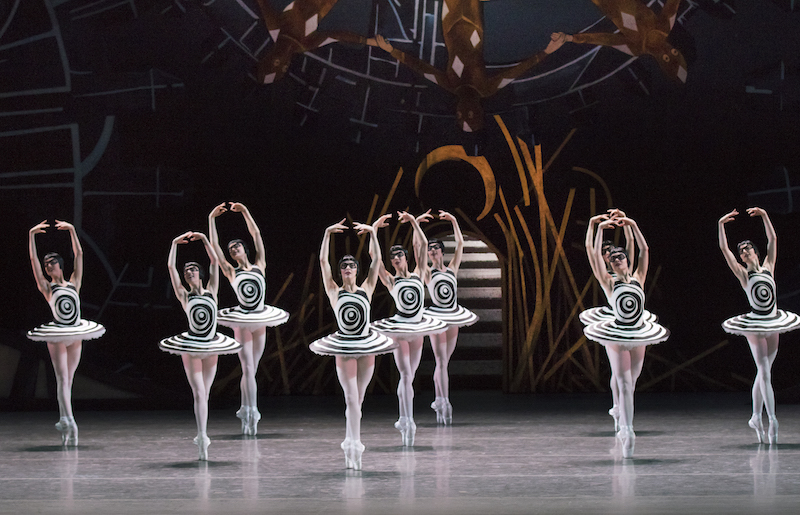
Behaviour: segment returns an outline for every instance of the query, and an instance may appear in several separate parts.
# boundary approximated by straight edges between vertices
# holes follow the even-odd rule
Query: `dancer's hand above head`
[[[422,223],[426,223],[433,219],[433,214],[432,216],[431,211],[430,209],[416,217],[417,222],[421,224]]]
[[[610,218],[622,218],[626,217],[626,215],[621,209],[617,208],[612,208],[607,211],[608,214]]]
[[[598,230],[602,230],[612,228],[616,228],[619,224],[619,220],[617,219],[609,219],[602,221],[598,226]]]
[[[456,222],[456,220],[454,216],[448,212],[441,210],[440,210],[438,216],[440,220],[444,220],[452,222]]]
[[[50,226],[47,222],[47,220],[43,220],[43,221],[36,225],[29,230],[30,234],[40,234],[44,233],[46,229],[50,227]]]
[[[187,232],[174,238],[173,243],[178,244],[185,244],[191,241],[191,237],[193,233],[192,231],[187,231]]]
[[[376,230],[373,225],[366,224],[358,222],[353,222],[353,229],[357,231],[357,235],[370,234],[374,234]]]
[[[590,226],[593,225],[597,225],[604,221],[611,219],[610,215],[604,214],[599,214],[590,218],[589,221]]]
[[[345,225],[346,218],[343,218],[340,222],[330,225],[332,226],[327,227],[325,232],[328,234],[342,233],[345,229],[346,230],[350,228]]]
[[[398,216],[398,219],[400,223],[409,223],[415,220],[415,218],[407,212],[405,211],[399,211],[397,212]]]
[[[227,202],[223,202],[217,206],[210,212],[209,217],[210,218],[215,218],[228,211]]]
[[[387,220],[392,218],[392,214],[391,213],[387,213],[378,218],[375,222],[373,222],[372,226],[375,230],[386,227],[389,225],[387,221]]]
[[[729,222],[734,220],[735,216],[739,214],[738,210],[735,209],[730,212],[724,215],[719,219],[718,224],[722,225]]]
[[[230,206],[229,208],[232,212],[236,212],[238,213],[246,211],[247,208],[242,203],[236,202],[230,202]]]
[[[766,211],[763,209],[759,207],[750,207],[752,208],[747,208],[747,213],[752,217],[762,217],[766,216]]]
[[[56,220],[56,222],[55,226],[57,230],[73,230],[74,226],[70,223],[65,221]]]

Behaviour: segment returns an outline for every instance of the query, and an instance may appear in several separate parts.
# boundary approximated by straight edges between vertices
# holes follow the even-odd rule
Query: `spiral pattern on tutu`
[[[600,307],[595,307],[584,310],[578,315],[580,322],[584,325],[590,325],[605,320],[614,320],[614,314],[612,310],[609,306],[602,306]],[[656,315],[647,310],[643,310],[642,319],[653,323],[657,322],[658,318]]]
[[[229,336],[215,332],[217,325],[216,321],[217,305],[210,293],[200,295],[189,295],[186,307],[186,313],[189,326],[189,330],[180,334],[161,340],[159,346],[162,350],[174,354],[201,357],[212,355],[235,353],[241,348],[241,344]]]
[[[800,317],[794,313],[778,309],[776,303],[776,289],[774,280],[768,271],[749,272],[746,292],[752,312],[732,317],[722,323],[723,328],[727,333],[746,336],[751,335],[765,336],[770,334],[788,332],[800,328]]]
[[[76,341],[99,338],[106,332],[105,328],[98,323],[80,318],[80,302],[77,290],[73,284],[59,285],[55,283],[50,283],[51,296],[48,302],[53,316],[54,321],[38,326],[26,333],[27,337],[33,341],[56,342],[70,344]]]
[[[372,328],[381,333],[394,338],[411,338],[444,332],[448,325],[440,320],[423,314],[424,284],[418,275],[412,274],[408,277],[395,276],[393,288],[389,291],[395,302],[397,313],[392,317],[380,320],[372,323]]]
[[[614,284],[610,301],[612,313],[612,318],[603,318],[584,327],[584,333],[587,338],[604,345],[614,344],[629,348],[640,346],[655,344],[666,340],[670,334],[669,330],[644,315],[644,292],[636,280],[629,283],[618,281]]]
[[[290,318],[290,314],[284,310],[273,306],[265,305],[261,311],[248,311],[242,310],[239,306],[221,309],[218,313],[218,324],[224,326],[232,328],[257,329],[264,326],[272,327],[284,324]]]
[[[336,304],[334,309],[339,330],[330,335],[319,339],[311,343],[310,350],[321,355],[359,356],[379,354],[391,352],[397,345],[392,339],[372,329],[369,323],[370,311],[370,305],[365,291],[359,288],[356,292],[352,293],[343,289],[339,290]]]
[[[448,324],[441,320],[427,315],[422,314],[419,321],[411,322],[398,317],[392,317],[380,320],[372,323],[372,328],[380,333],[393,338],[409,338],[434,334],[438,334],[446,331]]]
[[[420,309],[423,304],[423,293],[421,282],[418,288],[413,284],[408,284],[412,281],[395,281],[395,287],[392,291],[392,296],[394,299],[398,315],[407,318],[414,318],[420,314]],[[394,290],[398,290],[395,295]]]
[[[248,270],[236,269],[234,278],[231,284],[235,292],[239,306],[244,310],[252,310],[259,311],[263,308],[266,291],[266,281],[260,269],[255,267]]]
[[[444,321],[448,326],[461,327],[472,325],[478,321],[478,316],[469,310],[457,304],[457,283],[455,273],[448,267],[445,271],[433,269],[431,273],[431,279],[427,285],[431,299],[432,305],[424,309],[424,314]]]

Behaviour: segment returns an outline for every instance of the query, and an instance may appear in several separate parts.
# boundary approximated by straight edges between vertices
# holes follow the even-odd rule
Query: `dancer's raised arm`
[[[391,289],[394,284],[394,277],[388,272],[382,259],[381,259],[378,266],[378,276],[381,282],[387,289]],[[385,214],[378,219],[372,224],[375,229],[375,233],[377,236],[377,229],[382,228],[387,226],[386,220],[392,216],[391,214]]]
[[[248,209],[244,204],[236,202],[231,204],[230,211],[240,213],[243,215],[249,233],[254,242],[255,248],[254,264],[260,269],[264,271],[266,267],[266,261],[265,256],[266,254],[264,245],[260,230],[255,222]]]
[[[217,256],[217,260],[223,274],[231,282],[235,276],[235,268],[228,262],[219,242],[218,232],[216,226],[216,218],[223,214],[228,210],[227,203],[222,203],[210,211],[208,218],[209,224],[209,233],[208,237],[212,248]]]
[[[177,257],[177,245],[188,243],[190,237],[193,232],[189,231],[173,239],[168,256],[167,264],[174,293],[184,309],[186,308],[186,304],[188,297],[188,292],[182,283],[180,274],[177,269],[176,263]]]
[[[43,272],[41,263],[38,257],[35,239],[35,235],[44,233],[49,224],[44,220],[29,230],[29,254],[30,262],[38,290],[42,293],[46,300],[49,301],[51,293],[49,283]]]
[[[775,271],[777,252],[777,238],[776,233],[769,217],[764,209],[757,207],[752,207],[747,209],[747,213],[752,217],[761,217],[763,222],[767,239],[767,253],[761,266],[771,271],[774,275]]]
[[[737,261],[736,257],[729,247],[726,233],[725,224],[732,221],[739,212],[735,209],[730,212],[722,216],[718,221],[718,243],[721,251],[729,267],[738,280],[743,288],[747,285],[747,271],[745,267]]]
[[[632,230],[635,241],[639,251],[636,268],[632,273],[633,276],[643,288],[649,267],[649,247],[638,225],[633,219],[626,217],[618,218],[618,224],[623,227],[628,227]],[[632,266],[631,261],[629,256],[629,266]]]
[[[220,260],[207,237],[203,233],[197,232],[191,232],[190,241],[201,241],[204,245],[206,251],[210,261],[208,271],[208,280],[205,288],[211,292],[215,300],[217,299],[219,280],[219,267],[218,267]]]
[[[329,260],[331,238],[331,234],[340,233],[349,228],[344,225],[345,219],[344,217],[341,221],[326,228],[324,234],[320,249],[319,261],[323,283],[326,293],[330,301],[331,305],[335,305],[339,286],[334,280]]]
[[[428,240],[420,226],[418,220],[425,217],[430,217],[430,210],[416,218],[405,211],[398,212],[398,218],[401,223],[410,223],[412,227],[412,243],[414,251],[415,263],[414,273],[424,280],[429,273],[429,269],[427,261],[427,250]]]
[[[73,255],[73,271],[68,281],[75,285],[76,291],[80,292],[82,283],[83,267],[83,251],[76,230],[72,224],[68,222],[56,220],[55,226],[57,230],[65,230],[69,232],[70,236]]]
[[[377,228],[383,227],[387,226],[386,220],[391,217],[391,214],[386,214],[381,217],[372,225],[358,223],[354,223],[353,228],[357,231],[357,235],[370,234],[369,250],[369,254],[371,258],[371,264],[366,278],[360,286],[366,293],[368,298],[371,299],[378,280],[380,269],[384,266],[382,260],[380,247],[377,235]]]
[[[459,226],[458,222],[455,217],[451,214],[440,209],[439,216],[440,219],[450,221],[453,227],[454,237],[456,245],[454,255],[448,266],[456,275],[463,256],[464,238]]]
[[[599,214],[590,218],[587,224],[587,230],[585,238],[585,248],[589,262],[593,272],[594,272],[596,266],[606,268],[605,262],[602,256],[602,251],[599,259],[599,263],[594,263],[598,258],[598,256],[595,250],[595,234],[596,228],[600,223],[609,219],[609,215],[605,214]]]

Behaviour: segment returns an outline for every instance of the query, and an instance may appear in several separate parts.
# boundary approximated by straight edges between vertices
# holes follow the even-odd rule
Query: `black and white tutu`
[[[49,302],[54,321],[43,324],[27,332],[27,337],[33,341],[58,342],[69,346],[72,342],[99,338],[106,332],[105,327],[95,322],[80,318],[80,300],[75,286],[68,282],[64,287],[51,282],[51,296]]]
[[[236,269],[234,279],[231,283],[239,302],[238,306],[223,309],[219,311],[217,320],[220,325],[232,328],[257,329],[267,326],[271,327],[283,324],[289,319],[289,313],[279,308],[265,304],[266,282],[260,269],[254,267],[249,270]]]
[[[657,323],[644,317],[644,292],[638,282],[634,280],[629,283],[618,281],[614,283],[610,301],[613,317],[609,319],[604,319],[584,327],[584,333],[586,338],[604,345],[618,345],[622,347],[629,348],[656,344],[666,340],[670,334],[669,330]]]
[[[600,307],[595,307],[584,310],[578,315],[580,322],[584,325],[589,325],[606,320],[610,320],[614,319],[614,314],[612,309],[608,306],[602,306]],[[655,323],[659,319],[656,315],[646,310],[644,310],[642,315],[643,319]]]
[[[397,344],[389,337],[374,330],[369,323],[370,311],[370,305],[365,291],[359,288],[354,294],[340,288],[334,309],[339,330],[315,341],[310,344],[310,350],[321,355],[346,356],[356,357],[381,354],[393,351]]]
[[[731,334],[746,336],[750,335],[765,336],[775,333],[784,333],[800,328],[800,316],[791,312],[778,309],[776,305],[776,289],[774,280],[768,271],[761,272],[749,272],[746,292],[752,312],[732,317],[723,322],[722,326],[725,331]]]
[[[394,300],[397,311],[396,315],[372,323],[372,327],[378,332],[394,338],[412,338],[441,333],[447,330],[447,324],[443,321],[423,313],[424,307],[424,286],[420,277],[413,274],[406,278],[395,276],[394,285],[390,292]]]
[[[241,344],[229,336],[216,332],[217,324],[216,318],[217,312],[217,305],[211,293],[205,293],[201,295],[189,295],[186,308],[186,312],[189,324],[189,330],[174,336],[160,340],[159,347],[164,351],[179,355],[188,355],[201,358],[212,355],[236,353],[241,348]]]
[[[448,267],[444,272],[432,268],[431,278],[427,286],[431,299],[432,305],[424,309],[425,314],[444,321],[448,326],[461,327],[472,325],[478,321],[478,316],[469,310],[457,304],[457,283],[455,273]]]

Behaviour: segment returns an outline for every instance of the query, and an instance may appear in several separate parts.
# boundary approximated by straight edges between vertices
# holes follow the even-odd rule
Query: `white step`
[[[459,301],[462,299],[485,299],[490,298],[502,299],[502,291],[500,287],[459,287],[457,291]]]
[[[500,268],[467,268],[461,267],[458,272],[458,279],[501,279],[502,276]]]
[[[496,255],[490,252],[480,252],[466,253],[462,253],[462,263],[485,262],[491,262],[498,263],[499,267],[499,261]],[[445,253],[443,256],[443,260],[446,265],[452,260],[453,254]]]
[[[461,333],[460,331],[457,342],[457,347],[462,348],[502,348],[502,335],[499,333]]]
[[[502,322],[502,309],[471,309],[472,312],[476,314],[479,318],[479,322]]]

